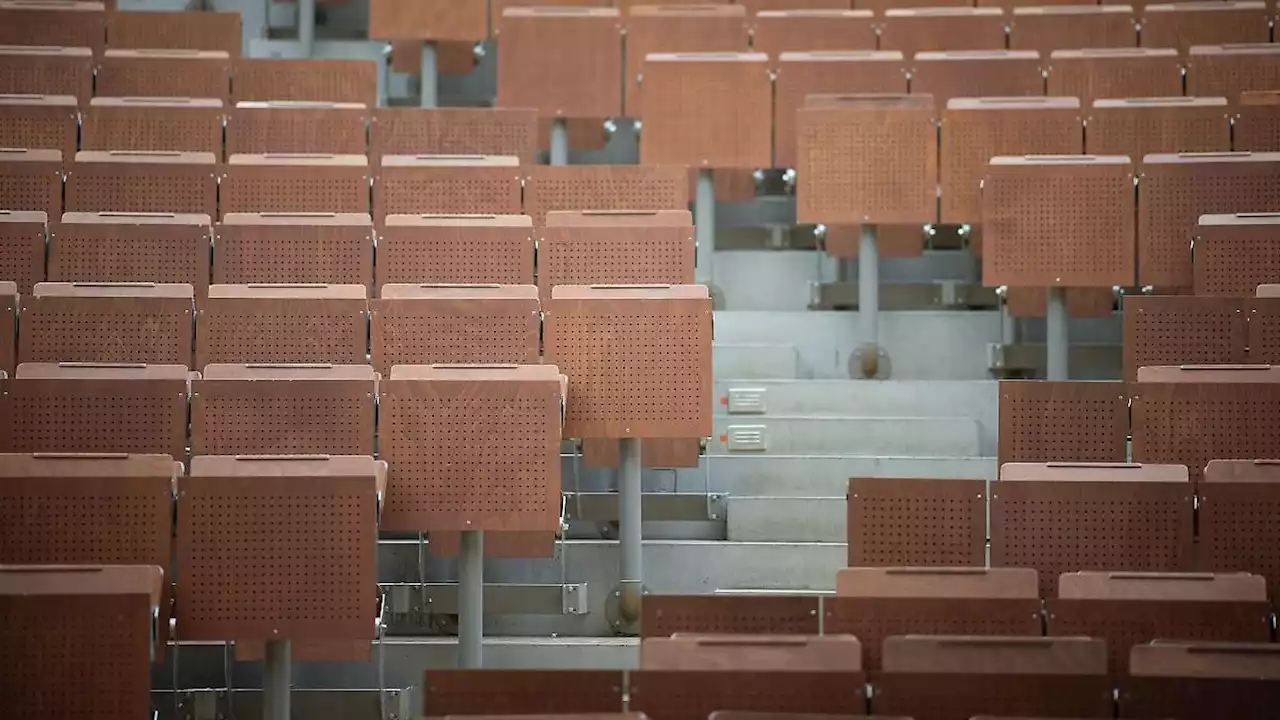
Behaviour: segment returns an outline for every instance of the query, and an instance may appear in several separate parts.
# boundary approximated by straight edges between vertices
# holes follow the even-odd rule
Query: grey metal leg
[[[622,597],[619,605],[620,615],[631,623],[639,619],[641,598],[643,590],[642,502],[641,479],[641,439],[627,438],[620,441],[619,502],[620,573]]]
[[[711,285],[714,279],[713,266],[715,239],[715,208],[716,202],[712,169],[700,169],[698,173],[694,206],[694,218],[696,246],[696,281],[701,284]]]
[[[458,663],[460,668],[480,668],[483,664],[483,630],[484,610],[483,603],[484,581],[483,577],[484,543],[483,533],[479,531],[466,531],[461,534],[461,546],[459,558],[459,569],[458,608],[459,614]]]
[[[266,642],[263,682],[263,720],[290,720],[291,706],[291,641],[287,639],[277,639]]]
[[[307,58],[312,57],[314,53],[315,30],[316,24],[316,0],[298,0],[298,14],[297,18],[298,30],[298,39],[302,49],[302,55]]]
[[[549,161],[551,166],[564,166],[569,164],[569,146],[567,130],[567,120],[563,118],[557,118],[552,121],[549,148]]]
[[[421,50],[420,71],[420,108],[438,108],[438,81],[437,48],[434,42],[424,42]]]
[[[1068,361],[1068,318],[1065,289],[1060,287],[1049,287],[1046,293],[1046,356],[1047,380],[1067,380],[1069,376]]]
[[[858,264],[858,288],[859,312],[862,342],[872,346],[878,346],[879,340],[878,326],[879,274],[879,259],[876,227],[864,224],[861,229]]]

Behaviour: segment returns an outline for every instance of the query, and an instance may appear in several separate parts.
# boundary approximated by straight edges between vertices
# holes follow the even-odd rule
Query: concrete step
[[[732,497],[727,498],[727,537],[730,542],[803,542],[844,543],[847,537],[847,506],[845,497]]]
[[[933,418],[843,417],[820,418],[789,416],[721,416],[716,418],[711,446],[712,453],[829,454],[972,457],[981,455],[978,422],[959,417],[937,417]]]
[[[702,458],[702,467],[677,470],[673,488],[686,492],[700,491],[705,488],[707,467],[711,470],[711,491],[738,497],[749,496],[802,497],[841,497],[845,495],[849,477],[909,477],[995,480],[998,472],[995,457],[924,457],[825,455],[713,455]],[[649,471],[645,479],[671,483],[672,473],[668,471]]]
[[[787,344],[745,343],[718,343],[713,346],[713,376],[717,378],[750,379],[785,379],[797,377],[797,357],[795,347]]]

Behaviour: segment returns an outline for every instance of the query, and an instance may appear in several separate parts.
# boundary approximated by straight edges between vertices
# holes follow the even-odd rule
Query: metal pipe
[[[420,70],[420,108],[438,108],[438,82],[437,49],[435,42],[424,42],[421,49]]]
[[[699,169],[697,176],[694,209],[695,238],[696,242],[696,262],[695,279],[700,284],[711,285],[714,279],[713,264],[715,241],[715,210],[716,200],[712,169]]]
[[[623,438],[620,442],[619,499],[620,575],[622,597],[619,607],[621,617],[626,623],[636,622],[640,617],[640,607],[643,588],[642,503],[641,478],[641,440],[636,438]]]
[[[1061,287],[1049,287],[1046,294],[1046,367],[1048,380],[1067,380],[1069,375],[1068,362],[1068,318],[1065,289]]]
[[[263,720],[290,720],[291,706],[291,641],[287,639],[274,639],[266,642],[263,682]]]
[[[316,0],[298,0],[298,13],[297,17],[298,33],[298,38],[304,58],[314,57],[314,49],[316,22]]]
[[[391,68],[391,62],[392,46],[388,42],[383,48],[378,61],[377,86],[377,107],[387,107],[388,103],[387,99],[389,91]]]
[[[458,600],[459,622],[458,651],[458,666],[462,668],[480,668],[483,664],[483,651],[484,581],[483,577],[484,539],[482,531],[463,531],[461,535],[461,546],[459,558],[459,577]]]
[[[554,118],[552,121],[549,148],[549,163],[553,166],[564,166],[569,164],[569,146],[567,130],[567,120],[563,118]]]
[[[871,225],[861,225],[858,264],[858,310],[861,328],[862,343],[874,347],[878,347],[879,281],[879,259],[876,227]]]

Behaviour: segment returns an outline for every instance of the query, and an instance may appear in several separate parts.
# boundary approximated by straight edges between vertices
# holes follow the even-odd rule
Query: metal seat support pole
[[[291,641],[287,639],[277,639],[266,642],[263,681],[263,720],[290,720],[291,706]]]
[[[1049,287],[1046,292],[1046,375],[1048,380],[1065,380],[1069,379],[1068,356],[1068,316],[1065,289],[1061,287]]]
[[[860,326],[860,343],[856,352],[858,369],[857,375],[868,378],[877,376],[880,371],[879,318],[879,259],[877,231],[875,225],[861,225],[858,264],[858,311]]]
[[[569,164],[569,146],[567,128],[567,120],[563,118],[553,118],[551,125],[549,151],[549,164],[553,166],[564,166]]]
[[[298,38],[301,48],[302,57],[309,58],[314,56],[314,49],[316,22],[316,0],[298,0],[298,13],[297,17],[298,33]]]
[[[459,562],[458,610],[459,614],[458,663],[459,668],[479,668],[483,666],[484,570],[484,539],[482,531],[463,531],[461,535]]]
[[[697,176],[694,209],[694,216],[696,251],[696,266],[695,277],[697,283],[712,286],[714,278],[713,266],[715,239],[715,205],[716,201],[713,174],[713,170],[704,168],[698,171]]]
[[[620,615],[627,623],[639,621],[641,600],[643,593],[642,499],[641,480],[641,439],[625,438],[620,440],[619,503],[620,574],[622,596],[619,603]]]
[[[438,108],[438,80],[437,47],[434,42],[427,41],[423,43],[421,50],[420,69],[420,108]]]

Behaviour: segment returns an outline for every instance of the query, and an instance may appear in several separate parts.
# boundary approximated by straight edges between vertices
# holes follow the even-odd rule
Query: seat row
[[[240,12],[141,12],[119,11],[100,2],[31,0],[0,0],[0,45],[87,47],[100,56],[104,49],[164,49],[224,52],[233,57],[240,56],[242,40]]]
[[[837,570],[834,595],[653,595],[645,598],[642,638],[666,638],[676,635],[740,635],[856,636],[862,644],[862,666],[870,670],[883,669],[882,644],[889,637],[904,635],[1039,637],[1094,637],[1107,641],[1110,673],[1118,677],[1128,677],[1130,648],[1158,639],[1186,641],[1272,643],[1272,611],[1265,578],[1247,573],[1220,574],[1096,571],[1064,573],[1056,579],[1057,593],[1041,600],[1037,575],[1032,569],[1001,567],[853,567]]]
[[[388,284],[470,284],[537,285],[544,300],[555,285],[614,283],[691,283],[694,275],[694,243],[690,213],[684,209],[659,211],[549,212],[544,226],[535,229],[531,218],[524,215],[390,215],[376,232],[368,214],[317,213],[312,215],[231,213],[213,225],[206,215],[106,213],[69,213],[46,227],[43,212],[0,212],[0,276],[17,284],[17,292],[28,296],[40,282],[91,283],[189,283],[199,304],[209,295],[209,285],[318,284],[365,286],[374,297]]]
[[[1129,381],[1140,379],[1143,367],[1174,364],[1201,365],[1226,364],[1280,364],[1280,354],[1274,337],[1280,329],[1280,306],[1273,297],[1219,297],[1199,295],[1180,296],[1135,296],[1125,298],[1123,305],[1124,376]],[[1267,258],[1259,258],[1253,262],[1265,263]]]
[[[1280,489],[1275,468],[1265,463],[1214,460],[1197,469],[1198,483],[1190,483],[1188,470],[1182,465],[1105,463],[1004,463],[998,481],[938,479],[856,478],[849,481],[847,529],[850,567],[974,567],[1029,568],[1039,572],[1039,598],[1061,597],[1056,578],[1063,573],[1085,571],[1177,573],[1198,572],[1249,572],[1267,577],[1274,584],[1280,576],[1280,564],[1256,551],[1257,544],[1276,534],[1260,513],[1280,504]],[[1175,459],[1159,454],[1148,463],[1174,463]],[[1253,502],[1257,514],[1241,512]]]
[[[235,58],[224,51],[162,49],[108,50],[96,58],[90,47],[0,45],[0,92],[15,94],[71,95],[85,106],[93,96],[132,97],[206,98],[232,102],[277,101],[321,101],[376,106],[378,98],[377,65],[372,60]]]
[[[234,155],[224,165],[211,153],[143,151],[81,151],[65,165],[58,150],[0,150],[0,208],[46,212],[48,217],[60,217],[62,212],[198,214],[220,219],[234,213],[310,214],[323,213],[371,214],[379,227],[389,215],[414,214],[470,215],[531,215],[536,226],[543,225],[547,211],[687,210],[689,199],[686,168],[675,166],[522,167],[515,156],[386,155],[375,166],[363,155],[293,154]]]
[[[1268,458],[1280,456],[1269,403],[1280,397],[1276,366],[1189,365],[1143,369],[1136,383],[1101,381],[1052,382],[1048,381],[1004,381],[1000,382],[998,452],[999,462],[1100,462],[1104,463],[1145,462],[1172,463],[1188,466],[1193,480],[1199,480],[1207,463],[1214,458]]]
[[[1266,720],[1280,710],[1274,690],[1280,647],[1262,644],[1160,641],[1137,645],[1130,651],[1131,676],[1116,682],[1107,672],[1107,648],[1104,640],[1084,637],[1060,638],[986,637],[911,634],[888,637],[882,642],[883,668],[866,670],[859,661],[862,643],[852,636],[692,635],[642,640],[640,670],[427,670],[422,686],[426,716],[506,714],[525,719],[536,713],[563,715],[586,714],[621,720],[731,720],[750,717],[863,716],[910,718],[917,720],[967,720],[989,717],[1159,718],[1176,717],[1200,720],[1221,717]],[[631,715],[598,715],[626,711]]]

